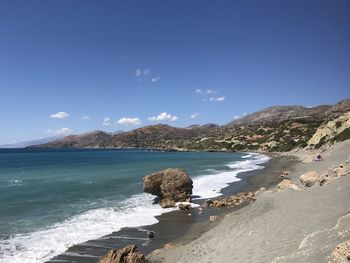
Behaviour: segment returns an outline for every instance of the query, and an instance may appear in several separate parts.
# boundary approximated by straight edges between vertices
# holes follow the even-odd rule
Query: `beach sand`
[[[348,160],[350,153],[350,140],[331,147],[323,154],[324,160],[319,162],[311,162],[312,156],[316,153],[297,152],[287,158],[299,157],[301,161],[294,165],[289,167],[289,179],[300,187],[300,192],[288,188],[278,192],[273,180],[266,179],[270,190],[260,191],[255,202],[240,209],[232,211],[220,221],[217,225],[194,240],[189,242],[179,240],[169,248],[158,249],[147,256],[147,260],[152,263],[161,262],[169,263],[180,262],[211,262],[274,262],[333,262],[332,252],[337,245],[350,239],[350,175],[338,177],[330,181],[328,185],[320,186],[318,182],[313,187],[305,188],[299,181],[299,176],[308,171],[317,171],[320,175],[333,166],[337,166]],[[258,176],[255,180],[263,182],[262,178]]]

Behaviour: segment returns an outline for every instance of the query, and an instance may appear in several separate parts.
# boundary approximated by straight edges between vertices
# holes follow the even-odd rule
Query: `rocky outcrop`
[[[335,262],[344,263],[350,262],[350,240],[348,240],[336,246],[334,250],[332,251],[332,255]]]
[[[255,193],[253,192],[242,192],[235,195],[229,196],[222,199],[214,200],[209,199],[204,202],[201,207],[205,208],[206,207],[215,207],[219,208],[222,207],[239,206],[243,204],[247,203],[253,200],[255,200]]]
[[[144,192],[150,193],[157,196],[162,199],[159,204],[164,208],[169,207],[174,207],[176,202],[190,201],[190,197],[192,193],[193,184],[192,180],[189,176],[186,171],[180,168],[168,168],[168,169],[151,174],[144,177]]]
[[[292,189],[298,191],[296,190],[300,190],[298,186],[290,180],[286,179],[282,180],[277,186],[278,190],[280,191],[284,189]]]
[[[329,184],[331,181],[340,177],[345,176],[350,174],[350,158],[349,158],[342,164],[337,165],[339,166],[333,166],[329,168],[328,169],[328,170],[320,175],[318,179],[320,186],[324,186]]]
[[[350,128],[350,112],[348,112],[339,117],[329,121],[319,127],[314,134],[310,139],[308,142],[309,147],[310,146],[314,146],[317,148],[321,147],[324,144],[330,141],[335,140],[337,139],[337,135],[341,134]]]
[[[317,181],[319,178],[319,174],[315,171],[309,171],[300,176],[300,180],[302,184],[306,187],[310,187],[314,185]]]
[[[129,245],[125,247],[120,249],[110,250],[107,254],[100,258],[99,263],[146,263],[144,255],[140,253],[135,245]]]

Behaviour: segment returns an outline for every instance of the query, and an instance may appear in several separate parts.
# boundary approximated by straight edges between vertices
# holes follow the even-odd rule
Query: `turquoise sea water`
[[[94,238],[102,236],[126,226],[134,226],[156,223],[155,216],[172,209],[164,210],[153,204],[153,196],[142,193],[142,177],[150,173],[170,167],[180,167],[186,169],[194,180],[194,194],[205,198],[219,195],[221,189],[231,182],[239,180],[236,176],[238,172],[251,170],[260,168],[259,164],[267,160],[265,156],[235,153],[157,152],[132,150],[86,149],[42,150],[12,149],[0,150],[0,262],[42,262],[64,251],[70,246]]]

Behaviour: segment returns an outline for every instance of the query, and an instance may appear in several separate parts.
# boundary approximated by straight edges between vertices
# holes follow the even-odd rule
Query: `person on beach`
[[[322,161],[323,159],[323,158],[320,154],[318,155],[314,158],[314,161]]]

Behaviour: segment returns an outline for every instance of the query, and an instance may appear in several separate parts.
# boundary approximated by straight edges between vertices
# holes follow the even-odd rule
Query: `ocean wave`
[[[114,207],[95,209],[75,216],[60,223],[56,223],[50,227],[26,234],[17,234],[5,240],[0,240],[0,261],[5,263],[34,262],[44,262],[57,255],[67,250],[70,246],[90,240],[95,239],[119,230],[124,227],[135,227],[143,225],[150,225],[159,222],[155,217],[163,213],[170,211],[174,209],[163,209],[158,205],[152,205],[154,196],[143,193],[134,196],[120,203],[120,207]]]
[[[23,185],[23,181],[15,179],[13,180],[12,180],[0,182],[0,188],[3,187],[10,187]]]
[[[266,163],[270,158],[268,156],[260,154],[250,154],[250,159],[244,158],[247,160],[241,161],[237,161],[226,165],[233,170],[229,171],[224,171],[216,174],[201,176],[193,179],[193,184],[194,186],[193,191],[193,195],[197,198],[213,198],[222,195],[221,190],[226,187],[231,183],[242,180],[236,176],[240,173],[246,172],[258,169],[262,169],[265,167],[260,164]]]

